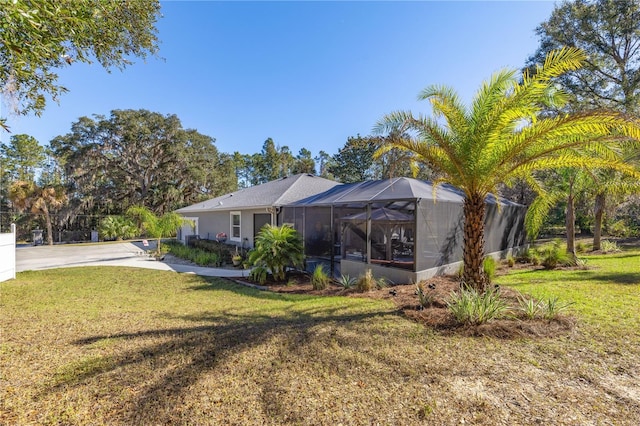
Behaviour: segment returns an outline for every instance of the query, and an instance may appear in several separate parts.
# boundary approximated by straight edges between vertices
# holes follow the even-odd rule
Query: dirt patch
[[[505,339],[527,337],[553,337],[571,333],[575,326],[575,322],[573,318],[562,315],[553,320],[535,319],[527,319],[518,312],[518,294],[509,288],[500,288],[502,296],[510,308],[507,317],[479,325],[462,325],[457,322],[446,306],[452,293],[460,289],[459,279],[454,276],[438,276],[425,280],[424,284],[433,298],[431,306],[424,308],[420,306],[415,284],[397,285],[360,293],[355,289],[346,289],[334,284],[323,290],[314,290],[308,275],[301,273],[289,275],[287,283],[268,281],[261,285],[269,291],[280,293],[325,296],[363,297],[375,299],[389,300],[394,303],[401,314],[421,324],[444,334],[457,334],[465,336],[491,336]],[[256,284],[245,278],[235,280],[241,283]]]

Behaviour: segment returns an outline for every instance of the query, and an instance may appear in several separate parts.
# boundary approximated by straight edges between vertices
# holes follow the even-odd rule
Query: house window
[[[241,212],[230,212],[230,226],[231,224],[230,240],[240,242],[241,240]]]

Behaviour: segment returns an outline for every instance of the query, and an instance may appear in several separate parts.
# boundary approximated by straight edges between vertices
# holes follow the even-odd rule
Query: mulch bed
[[[325,296],[366,297],[374,299],[384,299],[393,301],[401,314],[429,328],[444,334],[459,334],[471,336],[491,336],[501,338],[538,337],[550,337],[569,334],[575,328],[575,322],[573,318],[562,315],[553,320],[534,319],[526,319],[520,315],[492,321],[479,325],[459,325],[446,307],[446,302],[452,293],[460,288],[459,279],[451,275],[434,277],[425,281],[425,287],[430,284],[436,285],[431,291],[434,297],[434,303],[429,308],[420,308],[415,284],[397,285],[362,293],[354,289],[345,289],[337,285],[332,284],[326,290],[313,290],[309,276],[302,273],[289,274],[287,283],[268,281],[261,285],[270,291],[280,293]],[[518,306],[517,293],[513,290],[506,288],[500,288],[501,293],[508,306]],[[235,280],[241,283],[256,284],[245,278]]]

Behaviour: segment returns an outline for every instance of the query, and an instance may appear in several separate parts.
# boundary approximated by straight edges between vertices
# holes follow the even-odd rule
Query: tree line
[[[133,206],[143,205],[159,216],[178,208],[249,186],[258,185],[275,179],[300,173],[316,174],[345,183],[396,176],[407,176],[411,173],[409,164],[395,151],[377,157],[373,154],[392,136],[351,136],[337,154],[331,156],[322,150],[315,158],[310,150],[303,148],[295,157],[287,146],[278,146],[272,138],[265,139],[261,152],[249,154],[219,152],[213,138],[192,129],[184,129],[178,117],[142,110],[113,110],[109,116],[82,117],[72,124],[70,132],[54,138],[45,146],[31,136],[23,134],[11,136],[8,144],[0,146],[0,157],[3,163],[1,204],[4,226],[16,221],[25,233],[31,228],[44,226],[50,236],[57,230],[87,227],[95,228],[100,218],[111,215],[121,215]],[[429,178],[428,168],[422,166],[419,177]]]

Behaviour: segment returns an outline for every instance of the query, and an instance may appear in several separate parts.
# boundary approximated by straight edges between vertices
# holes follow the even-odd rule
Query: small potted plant
[[[236,246],[236,251],[234,255],[232,257],[232,261],[234,266],[238,266],[242,263],[243,259],[241,255],[238,252],[238,250]]]

